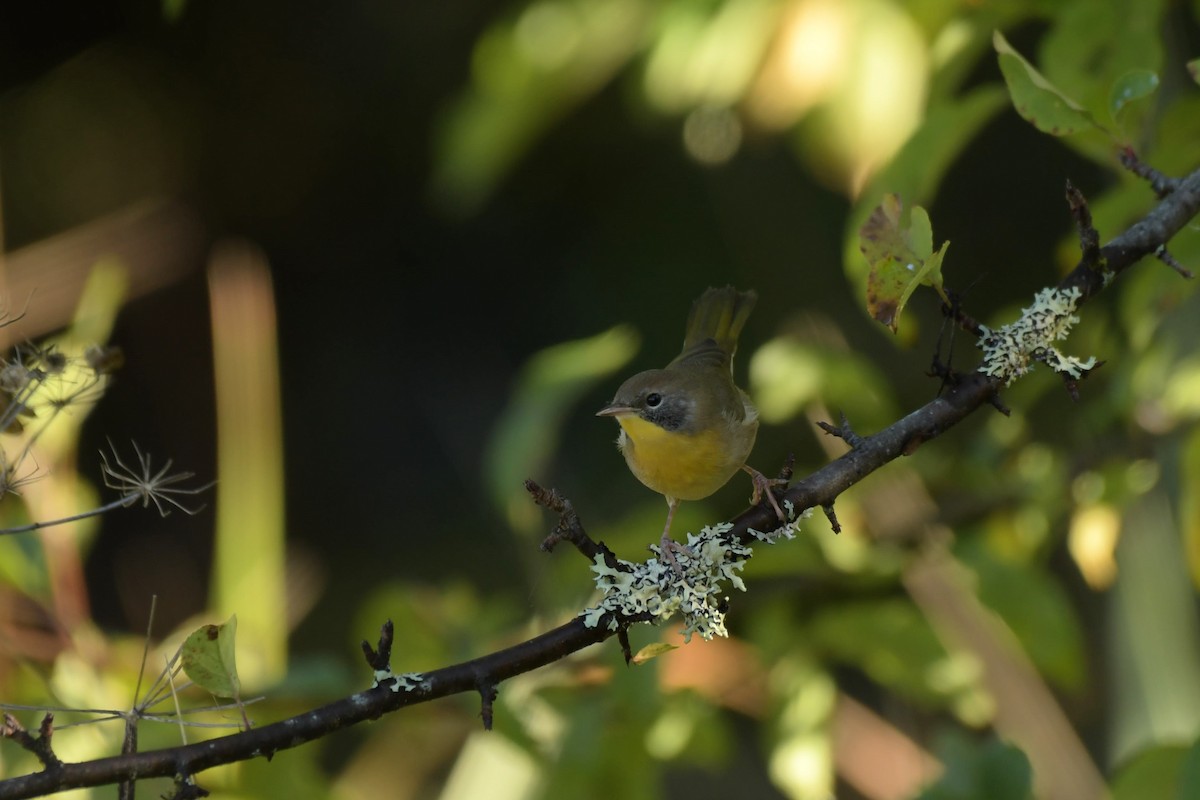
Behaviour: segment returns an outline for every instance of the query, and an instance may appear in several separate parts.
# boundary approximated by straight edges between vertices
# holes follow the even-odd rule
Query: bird
[[[766,496],[780,521],[787,521],[770,488],[786,481],[770,479],[746,464],[758,433],[758,412],[747,393],[735,384],[732,368],[738,338],[758,298],[755,292],[726,287],[707,289],[693,304],[687,321],[682,352],[664,368],[644,371],[629,377],[617,390],[612,400],[597,412],[597,416],[614,418],[621,428],[616,442],[631,472],[641,483],[664,496],[669,507],[659,549],[664,560],[681,573],[676,554],[690,552],[670,537],[671,523],[680,502],[704,499],[725,485],[738,470],[748,472],[755,486],[751,502],[756,505]]]

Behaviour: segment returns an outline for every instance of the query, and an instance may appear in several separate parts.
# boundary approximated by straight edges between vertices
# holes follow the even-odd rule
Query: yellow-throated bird
[[[732,364],[738,337],[758,297],[753,291],[739,292],[730,286],[708,289],[691,307],[682,352],[663,369],[647,370],[623,382],[612,401],[596,414],[614,417],[622,429],[616,442],[633,474],[646,486],[664,495],[669,507],[660,547],[661,556],[679,571],[674,553],[683,549],[669,536],[672,519],[680,500],[701,500],[721,488],[740,468],[750,474],[754,483],[753,503],[757,504],[765,494],[781,521],[786,520],[770,490],[773,482],[745,463],[755,441],[759,415],[747,394],[733,383]]]

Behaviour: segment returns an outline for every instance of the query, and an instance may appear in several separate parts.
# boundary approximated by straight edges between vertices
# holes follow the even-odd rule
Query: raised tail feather
[[[719,288],[709,288],[693,304],[688,320],[682,352],[672,363],[707,363],[716,366],[730,366],[737,347],[738,338],[757,300],[757,295],[753,290],[739,292],[731,286]]]

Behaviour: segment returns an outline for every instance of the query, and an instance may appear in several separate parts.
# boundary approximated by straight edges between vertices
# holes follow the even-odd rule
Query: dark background
[[[323,564],[329,587],[313,616],[298,632],[299,647],[318,646],[361,599],[364,587],[392,577],[468,577],[486,590],[513,577],[519,556],[481,490],[480,452],[522,361],[541,348],[629,321],[645,336],[635,368],[661,365],[675,354],[689,301],[710,284],[757,288],[762,298],[744,338],[753,347],[799,315],[816,313],[837,319],[851,346],[884,367],[906,405],[931,398],[937,383],[923,377],[937,332],[933,300],[919,295],[913,307],[928,320],[917,343],[904,350],[865,316],[839,265],[847,199],[815,183],[780,139],[753,136],[736,159],[717,169],[696,165],[678,147],[678,121],[630,113],[626,81],[619,78],[550,131],[476,214],[439,211],[428,187],[437,120],[467,80],[472,45],[495,9],[489,4],[212,2],[191,2],[173,24],[155,3],[66,2],[2,14],[0,50],[4,116],[0,136],[6,247],[18,249],[146,196],[175,198],[198,215],[207,242],[237,236],[261,245],[271,265],[278,304],[286,438],[288,541]],[[931,210],[937,238],[952,239],[952,259],[979,314],[1026,297],[1050,265],[1027,262],[1022,253],[1047,252],[1070,229],[1061,196],[1066,177],[1088,192],[1102,180],[1095,169],[1007,112],[961,157]],[[179,282],[129,303],[114,336],[129,360],[112,392],[88,423],[84,453],[128,436],[204,477],[215,470],[207,300],[202,249]],[[105,627],[141,629],[146,595],[170,591],[164,629],[205,604],[211,511],[193,518],[127,515],[107,525],[88,562],[95,613]],[[532,476],[564,489],[601,520],[612,502],[645,499],[611,448],[612,426],[591,414],[610,394],[616,380],[579,403],[553,474]],[[785,429],[763,429],[755,459],[776,464],[790,450],[811,466],[822,458],[803,422]],[[78,100],[57,129],[36,127],[38,98],[49,86]],[[973,80],[996,80],[990,59]]]

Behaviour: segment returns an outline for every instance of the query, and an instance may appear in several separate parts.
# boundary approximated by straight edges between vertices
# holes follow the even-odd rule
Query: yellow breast
[[[617,418],[623,432],[619,445],[632,472],[646,486],[668,497],[683,500],[698,500],[710,495],[726,483],[744,463],[753,444],[756,425],[723,425],[693,434],[669,431],[632,414]]]

